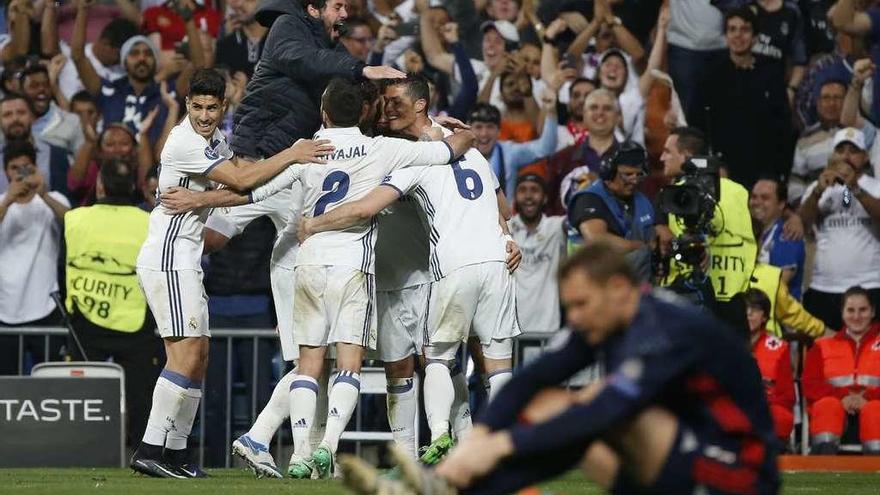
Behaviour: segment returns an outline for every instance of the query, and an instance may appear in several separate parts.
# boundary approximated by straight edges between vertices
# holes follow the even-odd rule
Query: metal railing
[[[233,435],[233,341],[251,340],[253,348],[250,390],[250,421],[254,421],[264,404],[258,403],[258,365],[261,359],[272,359],[278,349],[268,356],[260,356],[260,341],[270,341],[277,344],[277,332],[273,329],[244,329],[224,328],[211,330],[212,343],[225,339],[225,401],[224,405],[225,437],[225,467],[232,467],[231,446]],[[68,330],[63,327],[14,327],[0,326],[0,336],[18,336],[18,375],[24,374],[25,340],[37,337],[43,337],[43,361],[58,361],[50,356],[50,338],[55,337],[68,337]],[[542,352],[554,333],[526,333],[517,338],[514,345],[514,366],[526,347],[536,347],[538,353]],[[206,401],[204,397],[200,404],[198,431],[199,444],[198,448],[200,464],[204,465],[206,432],[205,407]],[[281,435],[276,435],[274,445],[275,455],[278,459],[284,446]],[[222,356],[212,355],[211,359],[220,360]],[[207,377],[202,387],[207,391]]]

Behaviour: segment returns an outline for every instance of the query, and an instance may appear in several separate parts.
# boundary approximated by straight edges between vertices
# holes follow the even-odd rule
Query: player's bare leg
[[[398,361],[384,363],[387,386],[387,393],[386,398],[388,419],[395,442],[407,451],[414,459],[416,455],[415,423],[418,413],[418,404],[414,387],[414,376],[415,360],[412,355]]]

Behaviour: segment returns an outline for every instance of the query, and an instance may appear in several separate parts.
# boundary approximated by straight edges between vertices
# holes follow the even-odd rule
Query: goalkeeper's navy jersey
[[[515,446],[514,457],[551,455],[559,449],[589,443],[649,406],[660,406],[673,412],[682,423],[721,447],[721,452],[733,454],[736,466],[750,468],[765,481],[775,478],[776,439],[759,371],[743,339],[707,314],[678,302],[668,293],[656,291],[642,296],[636,316],[631,325],[597,346],[591,346],[577,333],[572,333],[563,346],[544,355],[538,360],[515,373],[513,378],[489,405],[480,421],[494,430],[509,429]],[[574,406],[548,422],[535,425],[516,424],[519,413],[539,389],[560,383],[594,362],[600,362],[607,371],[605,386],[591,402]]]

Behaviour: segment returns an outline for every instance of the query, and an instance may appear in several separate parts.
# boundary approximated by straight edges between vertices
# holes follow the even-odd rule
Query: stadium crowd
[[[835,453],[842,443],[859,443],[865,453],[880,454],[880,326],[873,321],[880,298],[880,138],[880,7],[862,0],[667,0],[302,0],[316,10],[338,2],[338,47],[369,66],[389,66],[426,78],[430,87],[429,116],[451,116],[471,126],[478,151],[488,160],[514,213],[507,226],[523,257],[515,277],[519,325],[524,332],[552,336],[564,326],[556,275],[559,265],[577,246],[603,239],[623,249],[645,284],[668,285],[697,265],[707,274],[718,316],[748,334],[765,383],[778,437],[788,444],[795,423],[808,420],[812,453]],[[217,68],[225,78],[228,107],[220,129],[230,139],[236,130],[235,109],[248,103],[246,89],[263,54],[273,16],[259,13],[277,2],[252,0],[74,0],[70,2],[7,0],[0,10],[0,59],[2,63],[0,122],[4,174],[0,174],[0,326],[58,326],[63,317],[50,294],[60,291],[91,360],[112,357],[127,368],[131,444],[142,438],[151,392],[164,360],[153,320],[133,276],[136,256],[147,232],[147,213],[157,206],[159,157],[171,130],[183,118],[190,80],[200,68]],[[263,216],[205,252],[202,262],[212,328],[273,328],[277,323],[269,278],[273,242],[284,226]],[[722,177],[706,255],[689,265],[669,260],[684,229],[677,219],[659,211],[656,200],[662,187],[677,181],[694,161],[710,154],[720,159]],[[15,374],[39,360],[58,360],[61,347],[78,357],[72,344],[53,340],[49,357],[40,343],[26,341],[28,363],[19,362],[18,338],[0,335],[0,374]],[[273,391],[271,360],[252,363],[253,345],[265,346],[259,355],[277,352],[271,343],[235,346],[236,380],[247,382],[257,372],[256,402],[265,403]],[[207,436],[225,430],[219,398],[225,393],[226,360],[216,359],[207,369]],[[279,92],[279,102],[259,102],[261,113],[296,112],[300,103]],[[122,301],[135,307],[128,314],[109,316],[106,308]],[[210,449],[207,464],[223,463],[225,445]],[[248,129],[257,142],[275,130]],[[212,354],[225,355],[225,341],[212,343]],[[79,214],[87,208],[104,208],[100,214]]]

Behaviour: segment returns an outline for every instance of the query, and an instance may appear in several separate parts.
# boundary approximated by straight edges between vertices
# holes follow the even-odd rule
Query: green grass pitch
[[[242,495],[288,494],[332,495],[348,493],[339,481],[306,481],[255,479],[249,472],[238,469],[208,470],[213,477],[206,480],[157,480],[134,475],[128,469],[0,469],[0,494],[49,494],[53,495],[114,494],[132,495],[145,494],[217,495],[223,493]],[[880,474],[832,473],[797,473],[785,475],[784,495],[812,494],[823,495],[875,495],[880,492]],[[547,492],[560,495],[589,495],[602,493],[594,485],[586,481],[577,473],[573,473],[542,486]]]

